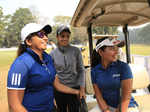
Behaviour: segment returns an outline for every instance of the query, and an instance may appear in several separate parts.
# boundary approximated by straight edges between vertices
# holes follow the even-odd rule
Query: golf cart
[[[148,103],[150,99],[150,93],[147,88],[150,84],[148,72],[147,71],[143,65],[136,65],[132,63],[131,64],[130,45],[128,27],[131,26],[139,26],[147,23],[150,22],[150,0],[80,0],[80,1],[72,19],[71,24],[74,27],[83,27],[87,28],[88,37],[89,41],[89,47],[90,61],[92,56],[93,44],[92,27],[99,26],[99,27],[104,26],[122,26],[125,39],[126,61],[131,67],[134,76],[133,83],[133,94],[140,107],[140,112],[150,112],[150,108],[148,104]],[[90,74],[90,68],[89,71],[88,73]]]

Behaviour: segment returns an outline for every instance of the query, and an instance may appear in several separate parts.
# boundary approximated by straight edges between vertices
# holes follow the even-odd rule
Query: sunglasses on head
[[[39,38],[45,38],[43,37],[48,35],[47,34],[43,32],[40,32],[40,31],[36,33]]]

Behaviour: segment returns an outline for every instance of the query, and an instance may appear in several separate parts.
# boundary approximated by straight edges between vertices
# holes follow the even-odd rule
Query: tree
[[[117,34],[118,32],[117,27],[103,26],[101,27],[94,27],[92,30],[94,34],[101,35],[109,34],[112,35],[113,34]]]
[[[49,36],[49,39],[54,41],[55,43],[56,41],[56,30],[58,26],[62,24],[65,25],[69,26],[70,20],[71,22],[71,17],[67,16],[55,16],[53,20],[54,21],[54,25],[52,27],[52,32]]]
[[[57,24],[57,26],[62,24],[66,25],[70,25],[69,24],[71,20],[71,17],[67,16],[55,16],[53,20],[55,24],[56,26]]]
[[[138,43],[143,44],[150,44],[150,24],[149,24],[144,27],[139,29],[137,36],[138,34],[138,41],[139,39]]]
[[[20,34],[21,30],[25,24],[32,22],[35,22],[35,18],[32,14],[28,8],[20,8],[17,10],[16,11],[11,18],[10,22],[7,29],[6,28],[7,34],[5,38],[5,46],[8,47],[19,45],[17,44],[20,43],[21,38],[20,37],[21,35]]]
[[[3,37],[5,25],[4,24],[4,18],[2,8],[0,6],[0,46],[1,48],[4,40],[4,37]]]

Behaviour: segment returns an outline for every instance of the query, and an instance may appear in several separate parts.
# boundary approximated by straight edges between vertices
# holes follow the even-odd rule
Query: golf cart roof
[[[150,22],[150,0],[80,0],[80,1],[72,19],[71,24],[71,25],[75,27],[88,26],[89,23],[92,23],[92,25],[97,26],[122,26],[127,24],[129,26],[136,26]]]
[[[118,38],[120,36],[118,35],[93,35],[93,38],[96,39],[100,39],[106,37],[114,38]]]

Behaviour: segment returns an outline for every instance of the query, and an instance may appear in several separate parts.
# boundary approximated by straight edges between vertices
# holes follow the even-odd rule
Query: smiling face
[[[69,43],[70,33],[68,32],[64,32],[66,31],[60,33],[62,34],[58,35],[57,34],[57,39],[58,43],[60,46],[64,46],[64,47],[68,45]]]
[[[114,62],[117,60],[118,56],[118,47],[116,46],[107,46],[104,50],[104,51],[100,49],[99,50],[98,52],[100,56],[101,56],[103,60],[109,64],[109,63]]]
[[[31,37],[31,39],[27,39],[26,42],[27,44],[33,51],[38,52],[42,52],[47,49],[47,47],[48,37],[43,33],[42,35],[36,34]]]

